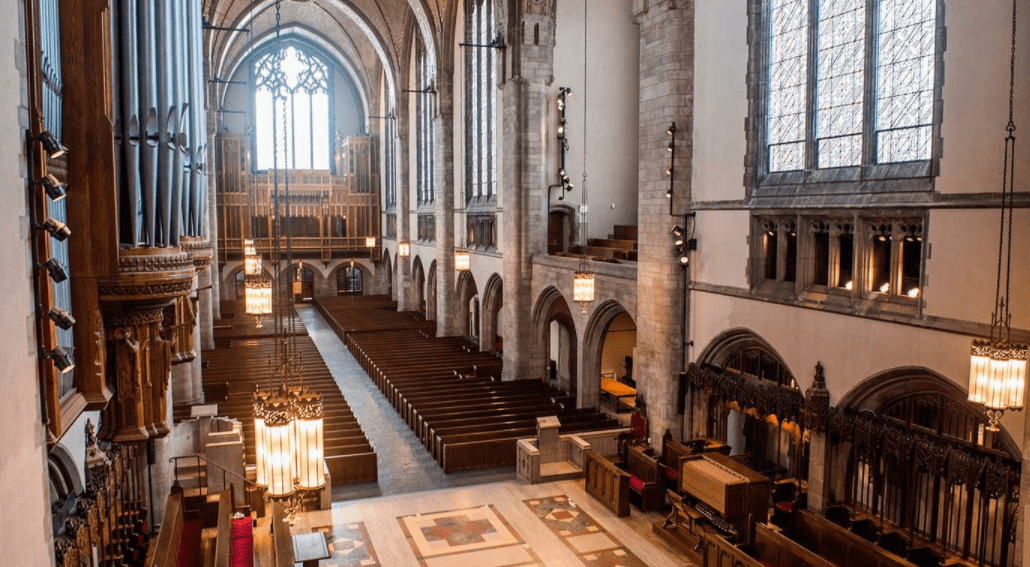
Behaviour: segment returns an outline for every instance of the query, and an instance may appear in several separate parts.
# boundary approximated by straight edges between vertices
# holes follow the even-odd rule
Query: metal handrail
[[[198,459],[198,465],[201,460],[208,464],[213,466],[222,471],[223,477],[223,485],[225,485],[225,475],[228,474],[239,479],[255,488],[259,488],[257,484],[236,473],[225,468],[217,463],[211,461],[200,455],[187,455],[168,458],[170,462],[174,462],[175,466],[175,476],[178,481],[178,461],[181,459]]]

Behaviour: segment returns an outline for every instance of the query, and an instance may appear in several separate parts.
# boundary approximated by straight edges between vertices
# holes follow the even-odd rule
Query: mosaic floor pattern
[[[564,495],[530,499],[523,501],[588,567],[648,567],[646,563],[631,552],[574,503],[572,499]]]
[[[422,567],[464,566],[491,567],[537,565],[539,560],[529,547],[492,505],[479,507],[398,517],[401,528]]]
[[[364,522],[354,522],[345,524],[315,527],[311,531],[320,531],[326,534],[331,557],[320,562],[320,567],[380,567],[380,563],[373,547],[367,531]]]

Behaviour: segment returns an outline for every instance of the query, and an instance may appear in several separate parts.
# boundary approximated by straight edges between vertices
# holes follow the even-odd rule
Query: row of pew
[[[316,299],[316,306],[367,373],[445,472],[514,465],[516,458],[516,447],[519,439],[535,436],[537,417],[558,416],[562,424],[562,434],[612,428],[615,422],[593,409],[575,409],[575,399],[539,380],[501,381],[502,362],[491,353],[480,352],[475,345],[460,337],[435,337],[435,324],[426,321],[417,313],[393,311],[378,298],[341,297]]]
[[[258,390],[278,387],[278,379],[272,376],[273,364],[277,364],[276,341],[273,337],[253,336],[249,338],[232,338],[226,341],[215,340],[228,346],[203,351],[204,370],[202,378],[207,403],[218,403],[218,415],[239,420],[243,425],[244,447],[248,466],[255,464],[255,451],[253,413],[253,393]],[[377,456],[311,338],[298,320],[297,324],[296,349],[302,363],[303,385],[322,395],[324,412],[324,437],[325,459],[334,485],[378,481]],[[220,319],[216,337],[221,333],[232,333],[239,337],[238,331],[226,329],[235,319]],[[190,406],[178,406],[174,408],[176,421],[189,418]],[[223,313],[231,313],[232,303],[223,304]]]

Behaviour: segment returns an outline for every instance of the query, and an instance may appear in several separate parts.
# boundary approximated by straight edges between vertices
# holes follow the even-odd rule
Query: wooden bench
[[[184,519],[183,496],[182,492],[174,492],[167,497],[161,528],[156,537],[151,540],[144,563],[145,567],[163,567],[175,565],[183,529]]]
[[[216,527],[217,531],[215,542],[215,558],[214,567],[232,567],[232,561],[233,544],[232,529],[233,503],[232,489],[228,488],[220,493],[218,506]]]
[[[657,459],[653,455],[653,448],[640,444],[631,443],[626,445],[622,468],[631,475],[629,482],[630,490],[639,495],[641,502],[640,507],[642,511],[646,512],[660,509],[663,505],[665,489],[661,479],[661,467]]]
[[[913,563],[830,521],[807,510],[800,510],[795,514],[793,529],[783,534],[837,567],[918,567]]]
[[[585,469],[585,488],[586,492],[597,499],[620,517],[630,516],[629,489],[629,483],[630,475],[604,457],[592,451],[586,454]]]

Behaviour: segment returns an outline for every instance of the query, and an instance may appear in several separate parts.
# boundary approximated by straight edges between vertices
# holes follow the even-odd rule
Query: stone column
[[[404,96],[405,103],[398,103],[396,112],[397,146],[397,203],[396,210],[398,243],[405,242],[411,242],[410,218],[411,202],[411,188],[409,184],[410,165],[409,161],[410,147],[408,142],[412,137],[409,131],[410,125],[408,105]],[[412,256],[402,257],[397,253],[397,269],[393,276],[393,281],[397,297],[399,311],[415,311],[418,307],[414,303],[410,276]]]
[[[504,380],[544,377],[532,373],[534,357],[539,350],[538,338],[526,328],[532,321],[533,298],[532,293],[533,255],[546,253],[547,218],[548,154],[554,149],[549,145],[555,133],[548,117],[552,97],[550,86],[553,80],[555,17],[553,2],[509,2],[505,23],[507,48],[505,56],[510,64],[510,76],[503,85],[502,145],[503,167],[500,199],[503,209],[503,233],[506,246],[503,258],[503,276]]]
[[[673,225],[682,224],[690,202],[693,66],[693,0],[636,0],[634,20],[640,25],[639,172],[638,226],[639,230],[638,297],[648,299],[638,303],[638,339],[635,369],[638,393],[646,401],[651,435],[656,440],[666,430],[681,432],[682,416],[677,413],[678,375],[684,368],[683,357],[685,279],[670,233]],[[674,121],[676,125],[676,161],[672,207],[666,194],[670,179],[665,172],[670,160],[668,148],[671,138],[666,132]]]
[[[454,259],[455,232],[454,213],[455,186],[454,163],[454,70],[452,62],[442,63],[438,61],[436,83],[437,95],[433,98],[436,103],[437,115],[434,120],[434,134],[436,205],[435,213],[436,233],[436,262],[435,281],[437,336],[460,336],[460,331],[456,329],[456,303]]]

